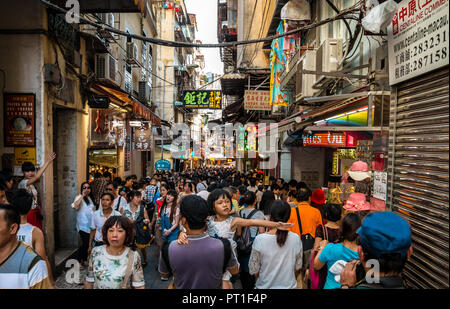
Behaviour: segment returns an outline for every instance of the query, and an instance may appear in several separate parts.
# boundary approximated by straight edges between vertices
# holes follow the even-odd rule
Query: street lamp
[[[162,109],[162,119],[164,119],[164,114],[165,94],[166,74],[166,68],[171,67],[194,69],[199,67],[199,65],[197,64],[187,64],[186,66],[172,65],[166,65],[164,66],[163,79],[163,90]],[[164,145],[164,140],[163,127],[161,124],[161,134],[162,132],[161,141],[161,160],[163,159]]]

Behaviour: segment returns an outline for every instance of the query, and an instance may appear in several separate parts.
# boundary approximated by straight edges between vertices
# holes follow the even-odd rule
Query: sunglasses
[[[110,188],[106,188],[105,191],[112,191],[114,190]]]
[[[88,189],[92,189],[89,187],[83,187],[82,189],[84,190]]]

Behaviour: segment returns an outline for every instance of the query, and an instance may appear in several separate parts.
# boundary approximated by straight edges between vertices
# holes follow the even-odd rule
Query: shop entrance
[[[97,171],[103,174],[106,170],[111,173],[113,179],[118,176],[118,154],[116,148],[110,148],[94,149],[90,148],[88,152],[89,176],[89,180],[94,180],[94,175]]]

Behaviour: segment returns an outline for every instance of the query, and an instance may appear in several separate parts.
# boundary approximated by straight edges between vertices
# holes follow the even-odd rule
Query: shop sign
[[[398,4],[398,9],[387,31],[388,37],[389,67],[389,77],[390,85],[394,85],[398,83],[418,76],[449,64],[449,0],[404,0]]]
[[[163,159],[159,160],[155,163],[155,170],[159,171],[162,170],[169,170],[171,169],[171,165],[170,161]]]
[[[339,173],[339,152],[337,151],[336,150],[333,154],[332,170],[332,174],[334,175],[338,175]]]
[[[197,109],[221,109],[222,103],[222,92],[219,90],[190,90],[188,91],[184,91],[183,96],[183,103],[184,107],[188,108]]]
[[[358,158],[356,153],[356,149],[338,149],[339,158],[342,159],[347,159],[358,160]]]
[[[4,146],[9,147],[21,146],[30,147],[35,147],[35,142],[36,131],[35,124],[35,94],[4,93]]]
[[[124,171],[130,171],[131,169],[131,139],[130,134],[127,134],[126,138],[125,139],[124,159]],[[126,129],[127,133],[129,133],[129,128]]]
[[[387,172],[374,171],[373,174],[373,185],[372,196],[377,199],[384,201],[386,201],[387,193]]]
[[[21,147],[15,147],[14,150],[14,166],[21,166],[25,162],[30,162],[36,165],[36,148],[32,147],[23,148]]]
[[[152,138],[152,132],[151,127],[149,128],[135,128],[134,131],[134,149],[140,151],[147,151],[151,150]]]
[[[244,109],[247,110],[256,110],[271,111],[270,98],[270,91],[253,91],[247,90],[245,91],[244,100]]]
[[[316,133],[305,135],[303,137],[303,146],[312,146],[333,147],[346,147],[346,135],[343,133],[333,133],[329,132],[327,133]]]

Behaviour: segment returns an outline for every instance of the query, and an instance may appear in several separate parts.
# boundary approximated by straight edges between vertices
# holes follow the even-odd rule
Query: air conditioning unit
[[[140,102],[146,103],[150,101],[151,101],[151,88],[148,84],[147,81],[139,81],[139,95],[138,97]]]
[[[316,55],[316,67],[317,71],[322,72],[334,72],[338,71],[339,67],[339,63],[341,62],[343,55],[343,44],[341,39],[326,39],[321,45],[318,49]],[[314,88],[319,88],[331,80],[334,80],[334,78],[330,76],[323,75],[317,74],[316,77],[317,81],[315,84]]]
[[[137,63],[138,55],[138,48],[136,43],[131,42],[127,42],[127,63],[130,64],[139,64]]]
[[[298,75],[296,79],[296,102],[304,98],[304,97],[308,97],[313,96],[315,91],[313,88],[313,86],[316,81],[316,75],[314,74],[299,73],[303,70],[312,71],[316,71],[316,58],[317,50],[307,50],[300,59],[297,69]]]
[[[102,22],[103,23],[111,27],[114,27],[114,14],[112,13],[99,13],[98,15],[100,19]]]
[[[117,60],[109,54],[105,53],[106,54],[96,54],[95,59],[95,74],[97,79],[110,82],[117,86],[118,85],[117,80],[116,71],[117,73]]]

